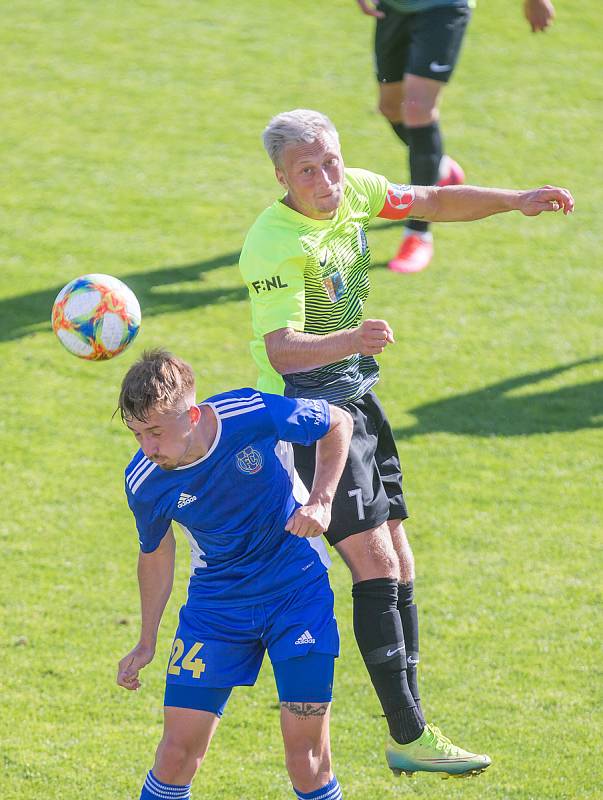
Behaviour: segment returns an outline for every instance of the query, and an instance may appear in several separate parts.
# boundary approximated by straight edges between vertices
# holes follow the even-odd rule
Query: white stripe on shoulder
[[[236,398],[234,397],[212,402],[214,406],[219,409],[224,409],[236,406],[242,406],[255,403],[261,400],[260,394],[257,392],[245,398]]]
[[[134,484],[130,487],[132,494],[135,494],[137,490],[140,486],[147,478],[153,471],[154,469],[158,467],[158,464],[150,462],[148,468],[142,472]]]
[[[127,475],[126,479],[129,486],[131,486],[132,483],[142,470],[150,463],[149,459],[145,456],[143,456],[134,469]]]
[[[259,410],[260,409],[265,408],[265,404],[261,401],[255,405],[228,411],[226,413],[222,413],[218,408],[218,414],[221,419],[225,419]]]

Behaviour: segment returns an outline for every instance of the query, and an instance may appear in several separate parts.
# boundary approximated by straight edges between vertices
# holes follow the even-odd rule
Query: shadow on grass
[[[232,252],[207,260],[184,265],[167,266],[158,269],[118,276],[137,294],[144,317],[223,302],[238,301],[247,298],[247,290],[243,284],[239,287],[202,289],[202,274],[218,268],[237,264],[240,252]],[[53,303],[62,285],[49,289],[0,300],[0,341],[16,339],[43,330],[50,330],[50,317]],[[197,281],[196,286],[175,291],[174,284]]]
[[[512,378],[476,391],[466,393],[423,405],[408,411],[418,419],[413,426],[400,428],[394,431],[396,438],[405,438],[439,432],[479,436],[516,436],[557,432],[568,432],[582,429],[603,427],[603,381],[599,380],[526,395],[513,396],[512,392],[554,377],[577,367],[603,361],[603,356],[596,356],[549,369]]]

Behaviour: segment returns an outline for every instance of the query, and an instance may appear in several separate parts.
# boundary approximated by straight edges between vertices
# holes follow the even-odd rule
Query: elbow
[[[271,365],[276,372],[282,375],[287,372],[285,361],[279,353],[267,348],[266,352],[267,352],[268,359]]]
[[[265,335],[264,340],[265,348],[268,359],[271,365],[276,372],[282,375],[291,371],[288,364],[287,339],[287,329],[282,329]]]
[[[347,440],[351,440],[354,423],[351,414],[346,410],[338,406],[329,405],[331,421],[336,425],[337,425],[344,434]]]

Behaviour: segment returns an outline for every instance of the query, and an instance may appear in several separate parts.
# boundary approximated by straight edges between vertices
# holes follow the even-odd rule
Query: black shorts
[[[408,515],[402,489],[402,473],[393,433],[382,407],[374,392],[370,391],[358,400],[341,406],[353,416],[354,426],[349,455],[333,503],[331,524],[325,535],[330,544],[334,545],[351,535],[374,528],[389,519],[406,519]],[[315,465],[315,445],[308,447],[294,444],[295,468],[309,491],[313,481]]]
[[[471,10],[466,6],[444,6],[409,14],[400,13],[383,4],[379,6],[386,16],[377,20],[375,38],[375,59],[378,82],[389,83],[401,81],[407,73],[446,83],[450,79],[459,56],[465,31],[471,16]]]

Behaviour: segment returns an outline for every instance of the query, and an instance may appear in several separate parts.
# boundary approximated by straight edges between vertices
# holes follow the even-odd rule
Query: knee
[[[377,537],[372,541],[368,551],[362,558],[356,560],[353,571],[358,573],[360,580],[375,578],[386,578],[399,579],[400,564],[398,554],[386,523],[377,530]]]
[[[380,97],[378,107],[381,114],[391,123],[397,123],[402,122],[403,113],[401,101],[395,101],[386,97]]]
[[[158,747],[153,771],[158,780],[168,783],[177,783],[181,775],[188,773],[194,774],[203,758],[185,742],[170,736],[165,736]]]
[[[439,116],[437,106],[429,99],[418,97],[408,97],[402,105],[402,115],[404,124],[409,128],[424,127],[434,123],[438,120]]]
[[[382,578],[387,578],[399,580],[400,572],[400,565],[398,557],[394,551],[388,549],[377,553],[373,553],[370,557],[353,562],[350,565],[353,583],[357,583],[361,581]]]
[[[398,579],[399,577],[400,563],[396,553],[392,548],[383,551],[378,554],[377,563],[376,561],[377,570],[382,573],[381,577],[384,577]]]
[[[322,743],[318,745],[308,741],[287,750],[286,757],[286,765],[293,787],[302,792],[310,792],[322,787],[328,782],[331,774],[331,760],[329,748],[325,747]]]

